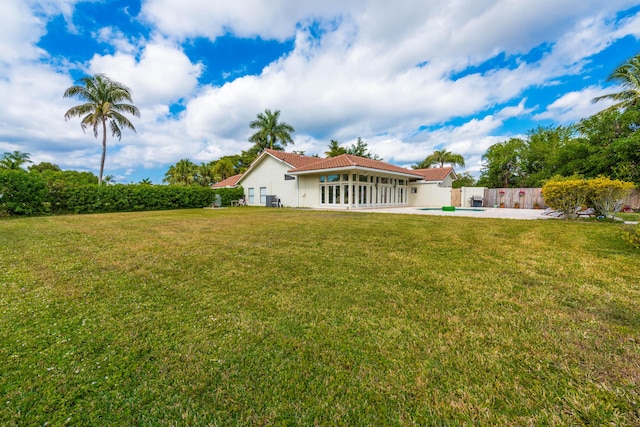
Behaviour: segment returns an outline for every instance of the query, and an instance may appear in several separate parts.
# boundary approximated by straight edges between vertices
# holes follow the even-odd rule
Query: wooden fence
[[[484,190],[484,195],[483,206],[488,207],[520,208],[527,209],[533,209],[538,208],[543,209],[547,207],[542,196],[540,188],[493,188]]]
[[[634,189],[626,200],[625,199],[624,205],[630,206],[631,208],[635,210],[639,210],[640,208],[640,190],[638,189]]]
[[[485,189],[484,194],[483,207],[492,207],[519,208],[532,209],[537,208],[544,209],[548,206],[544,202],[540,188],[498,188],[494,189]],[[635,210],[640,209],[640,190],[634,189],[623,204],[630,207]]]
[[[462,191],[461,187],[456,189],[452,189],[451,192],[451,206],[455,206],[459,207],[462,206]]]

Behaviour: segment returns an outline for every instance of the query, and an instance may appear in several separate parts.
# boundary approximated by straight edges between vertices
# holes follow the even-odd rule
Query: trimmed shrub
[[[47,201],[48,190],[45,179],[37,175],[28,173],[23,170],[12,170],[0,169],[0,216],[39,215],[45,214],[49,212],[49,205]]]
[[[185,186],[131,185],[108,186],[90,185],[76,186],[72,185],[64,186],[53,186],[50,194],[53,213],[74,213],[78,214],[89,213],[139,211],[196,208],[211,206],[216,194],[220,194],[223,206],[229,206],[231,201],[242,197],[243,193],[242,188],[230,189],[214,189],[198,186]]]
[[[542,188],[542,194],[546,204],[553,209],[563,212],[565,218],[572,219],[576,217],[576,212],[582,207],[586,205],[588,190],[588,185],[586,180],[576,177],[565,178],[561,177],[555,177],[546,182]]]
[[[597,214],[607,218],[620,211],[623,205],[623,201],[628,197],[633,187],[633,183],[616,180],[612,180],[606,177],[601,176],[597,178],[588,180],[588,184],[587,205],[595,210]]]

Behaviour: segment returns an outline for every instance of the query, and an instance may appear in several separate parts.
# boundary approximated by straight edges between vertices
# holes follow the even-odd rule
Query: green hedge
[[[223,206],[228,206],[231,200],[240,198],[243,193],[242,189],[214,189],[196,186],[164,186],[142,185],[121,185],[109,186],[90,185],[63,187],[51,192],[51,208],[53,213],[90,213],[158,210],[206,207],[212,205],[216,194],[220,194]]]
[[[227,188],[214,190],[210,188],[197,186],[129,185],[100,186],[92,184],[86,185],[78,185],[74,183],[48,180],[44,175],[18,170],[0,170],[0,216],[34,215],[53,214],[120,212],[210,207],[219,193],[223,206],[229,206],[231,202],[244,196],[242,188],[231,189]]]
[[[39,215],[49,213],[48,193],[49,193],[46,181],[39,176],[28,173],[23,170],[16,170],[0,169],[0,216],[16,216]]]

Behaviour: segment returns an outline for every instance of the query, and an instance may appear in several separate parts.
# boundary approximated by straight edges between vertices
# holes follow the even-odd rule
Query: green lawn
[[[523,425],[639,425],[640,414],[640,253],[620,240],[620,224],[553,220],[529,221],[252,208],[217,209],[34,218],[0,221],[0,425],[458,425],[462,424]]]
[[[620,218],[626,221],[640,221],[640,213],[636,213],[634,212],[630,213],[622,212],[617,212],[615,216]]]

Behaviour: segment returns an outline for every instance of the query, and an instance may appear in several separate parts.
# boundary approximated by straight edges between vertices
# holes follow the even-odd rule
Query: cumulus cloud
[[[149,34],[132,36],[109,24],[91,30],[95,40],[112,45],[115,53],[96,55],[78,66],[88,74],[103,73],[132,87],[135,104],[142,109],[142,117],[136,120],[137,134],[126,133],[121,141],[111,141],[107,168],[159,167],[187,157],[195,161],[207,161],[248,148],[249,122],[265,108],[282,110],[282,119],[296,127],[294,149],[321,155],[332,137],[350,145],[359,135],[385,160],[409,165],[421,160],[435,149],[444,148],[464,155],[471,170],[479,170],[480,157],[491,144],[512,136],[503,130],[504,122],[515,117],[566,123],[584,117],[602,106],[593,106],[589,101],[604,90],[592,84],[584,90],[558,94],[557,99],[535,116],[526,92],[534,88],[563,84],[563,80],[592,68],[591,59],[624,36],[640,37],[639,14],[619,20],[616,14],[638,3],[633,0],[558,0],[455,0],[431,2],[412,0],[396,3],[380,0],[297,0],[214,2],[203,0],[146,0],[139,18],[151,27]],[[51,16],[63,15],[72,31],[74,0],[6,0],[0,20],[0,90],[8,101],[0,109],[0,122],[9,124],[0,129],[0,149],[13,149],[27,139],[40,158],[55,159],[55,150],[67,150],[64,161],[67,165],[98,164],[99,148],[91,135],[83,135],[77,123],[65,123],[60,118],[73,101],[60,99],[63,90],[71,84],[68,71],[40,61],[48,55],[36,46]],[[198,38],[216,39],[223,35],[294,42],[294,48],[254,75],[245,75],[219,86],[202,83],[203,63],[186,55],[184,46]],[[27,118],[35,109],[42,125],[32,126]]]
[[[558,123],[564,124],[568,124],[576,122],[583,118],[589,117],[606,108],[613,104],[609,101],[603,101],[596,103],[592,103],[592,99],[612,92],[604,89],[591,86],[579,91],[573,91],[563,95],[548,106],[545,111],[533,117],[539,120],[546,119],[550,119]]]
[[[132,90],[135,96],[134,100],[142,105],[150,105],[158,103],[171,103],[191,95],[198,83],[198,78],[202,70],[202,64],[193,64],[182,50],[162,40],[154,40],[145,45],[140,54],[140,58],[135,57],[138,52],[118,52],[112,55],[96,55],[90,60],[89,70],[90,74],[103,73],[117,81],[125,82]]]

